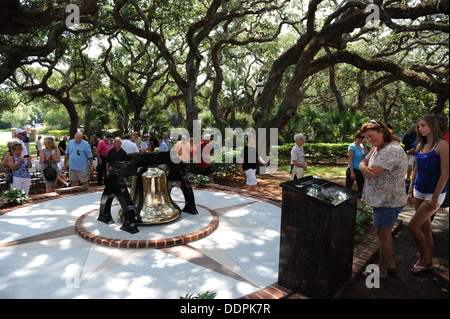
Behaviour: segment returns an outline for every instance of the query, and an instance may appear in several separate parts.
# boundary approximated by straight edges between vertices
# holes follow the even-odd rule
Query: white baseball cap
[[[20,128],[16,130],[16,134],[25,133],[27,132],[23,129],[21,128]]]

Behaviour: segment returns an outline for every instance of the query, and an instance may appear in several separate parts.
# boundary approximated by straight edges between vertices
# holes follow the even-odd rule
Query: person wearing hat
[[[23,147],[21,156],[26,158],[29,157],[29,153],[24,141],[27,137],[27,133],[25,129],[20,128],[16,130],[16,136],[20,141],[20,142]]]
[[[42,150],[42,144],[41,140],[42,136],[40,134],[39,136],[38,134],[37,139],[35,143],[35,145],[37,152],[38,156],[40,153],[41,148]]]
[[[151,145],[149,141],[149,137],[150,138],[148,134],[144,134],[146,135],[143,135],[143,140],[140,145],[139,148],[140,152],[151,152]]]
[[[97,166],[98,174],[98,178],[97,185],[99,186],[106,185],[107,181],[106,160],[107,155],[109,150],[113,148],[112,140],[112,136],[110,133],[106,133],[104,139],[99,142],[97,148],[98,168]]]

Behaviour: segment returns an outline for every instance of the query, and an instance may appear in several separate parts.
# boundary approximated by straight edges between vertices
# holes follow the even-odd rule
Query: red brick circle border
[[[201,205],[197,205],[207,210],[212,216],[212,221],[205,227],[195,232],[174,237],[143,240],[134,240],[111,238],[107,238],[91,233],[85,229],[83,223],[85,218],[92,213],[100,211],[97,209],[92,210],[84,214],[78,218],[75,224],[75,228],[78,235],[84,239],[92,243],[108,247],[127,248],[165,248],[189,243],[206,237],[215,231],[219,224],[219,217],[217,213],[210,209]]]

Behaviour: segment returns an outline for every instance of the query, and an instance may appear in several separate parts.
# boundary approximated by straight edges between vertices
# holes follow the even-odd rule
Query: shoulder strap
[[[442,141],[441,139],[436,145],[434,149],[432,150],[435,151],[439,145]]]

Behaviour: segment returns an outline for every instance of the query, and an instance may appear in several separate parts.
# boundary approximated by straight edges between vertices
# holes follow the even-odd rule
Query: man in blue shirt
[[[159,142],[158,140],[159,144],[159,148],[158,151],[169,151],[169,147],[165,142],[162,136],[158,138]]]
[[[66,170],[68,162],[70,158],[69,167],[69,177],[72,186],[78,186],[79,182],[81,182],[82,186],[89,187],[89,174],[93,172],[94,169],[93,164],[93,157],[89,143],[83,140],[83,133],[77,132],[73,140],[70,140],[67,144],[63,170]]]

